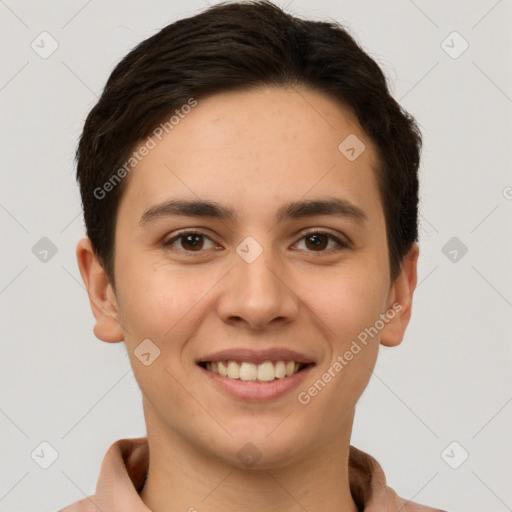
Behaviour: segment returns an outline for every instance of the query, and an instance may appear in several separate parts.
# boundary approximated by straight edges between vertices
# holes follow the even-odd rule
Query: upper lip
[[[260,364],[267,361],[293,361],[298,363],[307,364],[315,362],[304,354],[289,349],[281,348],[275,348],[264,350],[256,351],[252,349],[228,349],[208,354],[196,360],[196,363],[210,362],[215,361],[233,361],[250,362],[254,364]]]

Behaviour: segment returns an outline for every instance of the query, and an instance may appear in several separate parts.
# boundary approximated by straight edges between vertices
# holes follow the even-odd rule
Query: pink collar
[[[117,510],[125,512],[152,512],[141,500],[139,493],[144,484],[149,465],[149,450],[147,437],[121,439],[112,444],[105,455],[101,466],[95,494],[79,501],[58,512],[91,512]],[[444,512],[441,510],[428,507],[401,498],[387,485],[384,473],[380,465],[373,457],[350,445],[349,462],[349,479],[352,496],[362,512],[394,512],[398,510],[402,512]]]

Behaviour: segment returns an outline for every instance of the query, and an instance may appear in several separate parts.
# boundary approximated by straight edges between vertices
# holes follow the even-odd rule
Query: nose
[[[274,258],[270,250],[264,250],[254,261],[250,262],[238,257],[234,267],[223,281],[224,290],[218,301],[218,313],[224,322],[253,329],[263,329],[271,324],[290,323],[297,319],[299,308],[299,298],[293,290],[293,283],[287,281],[287,275],[277,258]]]

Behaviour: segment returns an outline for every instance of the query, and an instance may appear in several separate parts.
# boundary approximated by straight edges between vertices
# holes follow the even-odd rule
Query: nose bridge
[[[246,288],[250,295],[270,295],[267,299],[274,295],[278,295],[280,291],[280,287],[277,269],[280,265],[275,256],[270,248],[266,248],[262,253],[253,260],[246,260],[242,257],[242,261],[238,262],[238,272],[241,279],[241,286]]]
[[[237,248],[237,261],[234,268],[229,274],[229,283],[225,293],[222,298],[219,312],[225,321],[235,318],[244,320],[252,327],[260,328],[277,318],[290,321],[297,313],[297,303],[295,295],[285,283],[285,278],[281,262],[271,247],[264,247],[251,237],[247,237]]]

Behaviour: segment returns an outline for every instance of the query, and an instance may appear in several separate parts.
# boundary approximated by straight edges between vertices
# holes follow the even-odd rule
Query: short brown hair
[[[421,147],[421,135],[415,121],[391,96],[382,70],[340,24],[330,21],[309,21],[292,16],[267,0],[217,4],[198,14],[172,23],[138,45],[120,61],[111,74],[99,100],[87,117],[77,150],[77,178],[80,188],[87,235],[113,286],[115,286],[113,269],[116,215],[126,179],[99,198],[95,191],[109,180],[129,157],[131,151],[174,111],[193,98],[199,99],[210,93],[269,85],[282,86],[302,84],[324,93],[351,109],[365,132],[376,145],[379,163],[377,181],[385,215],[391,275],[392,280],[399,276],[402,259],[418,236],[418,171]]]

